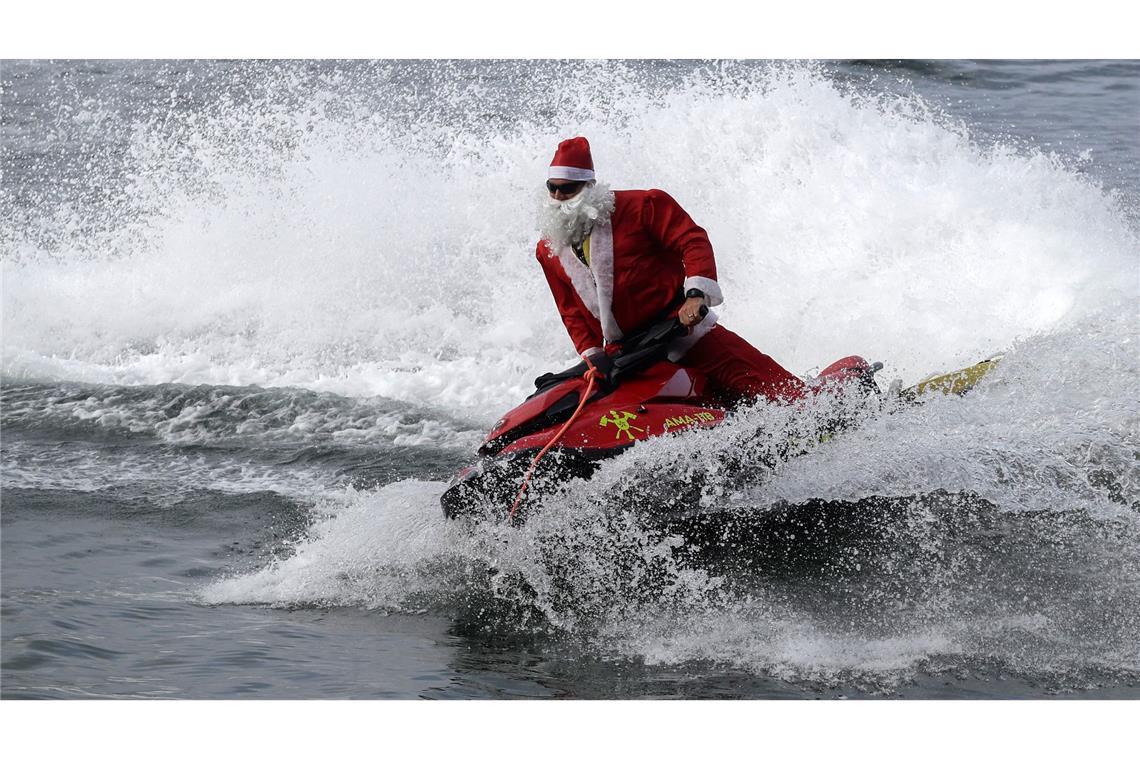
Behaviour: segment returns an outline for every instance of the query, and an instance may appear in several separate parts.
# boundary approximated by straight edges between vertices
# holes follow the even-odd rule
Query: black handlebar
[[[597,363],[601,365],[609,364],[602,379],[603,383],[613,387],[621,377],[638,372],[649,365],[665,358],[671,341],[689,334],[690,328],[682,323],[678,317],[673,316],[658,321],[622,340],[620,350]],[[588,367],[584,361],[559,373],[548,373],[535,379],[536,394],[565,380],[584,375]],[[699,310],[702,320],[709,312],[708,306],[702,305]]]

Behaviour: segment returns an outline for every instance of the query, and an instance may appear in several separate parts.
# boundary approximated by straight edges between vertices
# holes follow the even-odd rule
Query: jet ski
[[[511,520],[529,480],[588,478],[604,460],[617,456],[642,440],[720,425],[732,411],[734,400],[716,396],[703,373],[667,360],[669,344],[689,331],[676,317],[667,317],[625,340],[594,374],[586,361],[560,372],[544,374],[535,380],[536,392],[497,421],[477,451],[477,458],[453,477],[440,500],[447,518],[499,516]],[[882,395],[873,375],[883,366],[854,355],[840,359],[823,369],[811,384],[812,391]],[[987,368],[967,370],[968,378],[954,374],[928,379],[918,386],[894,394],[910,401],[931,390],[964,392],[984,374]],[[819,432],[823,439],[850,422],[836,419]]]

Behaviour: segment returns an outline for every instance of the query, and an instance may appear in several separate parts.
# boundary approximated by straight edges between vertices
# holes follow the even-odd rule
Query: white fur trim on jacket
[[[594,226],[590,236],[590,268],[596,281],[599,315],[604,338],[609,342],[619,341],[623,336],[623,332],[616,321],[613,311],[614,272],[613,234],[611,225],[607,223]]]
[[[720,287],[716,281],[706,277],[695,276],[685,278],[683,285],[683,291],[686,292],[691,289],[695,288],[705,293],[707,305],[711,307],[719,305],[723,303],[723,296]]]
[[[584,169],[575,167],[561,166],[550,166],[548,170],[548,179],[564,179],[578,181],[586,181],[595,179],[595,172],[591,169]]]
[[[584,305],[595,318],[599,318],[598,292],[591,272],[586,266],[575,254],[570,246],[564,246],[555,253],[559,261]]]
[[[704,319],[692,328],[689,335],[676,339],[670,343],[667,358],[671,361],[676,362],[702,338],[713,329],[719,319],[711,309]]]

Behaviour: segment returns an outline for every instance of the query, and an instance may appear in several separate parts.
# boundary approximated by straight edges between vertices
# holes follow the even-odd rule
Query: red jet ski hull
[[[715,427],[724,421],[729,410],[726,404],[709,393],[707,379],[699,372],[662,359],[620,383],[616,389],[603,387],[592,395],[533,474],[535,479],[589,477],[599,462],[618,455],[641,440],[701,428]],[[504,415],[491,430],[478,451],[479,459],[455,475],[440,501],[447,517],[505,515],[521,486],[524,473],[536,455],[557,435],[578,405],[588,381],[581,377],[571,377],[540,391]],[[874,386],[872,367],[860,357],[854,356],[839,360],[819,374],[816,389],[839,387],[856,380]]]

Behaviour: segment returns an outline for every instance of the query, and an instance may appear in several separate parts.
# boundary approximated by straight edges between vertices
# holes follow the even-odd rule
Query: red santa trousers
[[[739,400],[762,396],[771,401],[791,401],[805,396],[805,383],[782,367],[769,356],[762,353],[736,334],[718,324],[682,356],[678,363],[683,366],[699,370],[709,378],[715,391]]]

